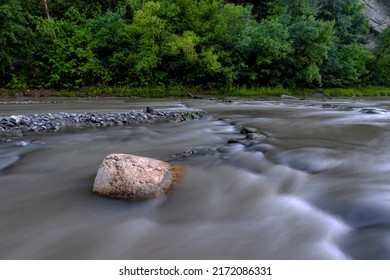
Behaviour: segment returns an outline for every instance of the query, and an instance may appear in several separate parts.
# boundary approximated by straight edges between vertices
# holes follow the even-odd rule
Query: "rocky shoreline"
[[[45,114],[22,115],[0,116],[0,135],[5,136],[22,136],[27,133],[37,133],[47,131],[58,131],[64,128],[68,128],[77,127],[81,128],[88,127],[101,127],[139,123],[143,122],[163,120],[184,121],[191,119],[201,118],[206,112],[200,111],[157,111],[147,107],[146,110],[133,110],[126,112],[122,112],[100,113],[96,112],[74,113],[68,113],[62,112],[54,114],[49,113]]]

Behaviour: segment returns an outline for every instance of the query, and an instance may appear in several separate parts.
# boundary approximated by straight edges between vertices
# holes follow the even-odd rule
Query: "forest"
[[[361,13],[365,6],[357,0],[283,0],[243,1],[203,0],[116,0],[0,0],[0,87],[8,89],[61,89],[70,90],[93,86],[166,87],[196,87],[228,90],[234,87],[247,87],[324,88],[372,85],[390,86],[390,27],[376,38],[376,48],[366,49],[370,21]]]

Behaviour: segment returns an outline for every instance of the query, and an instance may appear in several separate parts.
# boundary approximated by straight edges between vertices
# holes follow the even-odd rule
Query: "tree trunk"
[[[42,0],[42,1],[44,8],[47,20],[48,19],[50,19],[50,16],[48,7],[48,3],[47,1],[49,0]]]

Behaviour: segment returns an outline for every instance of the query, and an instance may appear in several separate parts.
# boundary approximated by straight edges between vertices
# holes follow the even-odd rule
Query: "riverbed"
[[[184,111],[203,110],[208,113],[201,118],[184,122],[152,121],[105,127],[78,128],[2,137],[0,144],[0,259],[390,259],[390,223],[390,99],[309,99],[294,99],[224,100],[194,99],[135,100],[129,99],[78,99],[41,102],[0,102],[0,116],[66,112],[125,112],[129,110],[143,110],[148,106],[158,111]],[[126,153],[155,158],[184,166],[185,171],[177,189],[167,197],[144,202],[136,202],[100,197],[91,192],[95,175],[102,160],[110,153]],[[243,126],[253,128],[262,137],[247,139],[242,130]]]

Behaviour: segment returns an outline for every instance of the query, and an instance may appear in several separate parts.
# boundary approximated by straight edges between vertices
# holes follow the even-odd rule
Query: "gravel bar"
[[[63,128],[68,127],[102,127],[137,123],[162,120],[167,120],[184,121],[191,119],[199,118],[204,115],[204,111],[187,112],[189,111],[157,111],[148,107],[146,110],[134,110],[126,112],[110,113],[84,112],[86,113],[66,113],[62,112],[54,114],[49,113],[45,114],[22,115],[0,116],[0,134],[5,135],[9,134],[16,135],[22,135],[26,133],[30,133],[48,131],[58,131]]]

